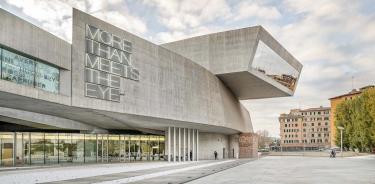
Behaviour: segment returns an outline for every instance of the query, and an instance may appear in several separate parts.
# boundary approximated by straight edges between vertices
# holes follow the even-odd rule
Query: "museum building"
[[[251,27],[199,36],[169,43],[157,45],[76,9],[73,9],[72,43],[67,42],[0,8],[0,167],[42,164],[116,162],[147,161],[163,160],[168,161],[195,161],[203,159],[213,159],[216,150],[220,159],[254,157],[257,153],[257,138],[253,131],[249,113],[241,104],[240,100],[293,96],[303,66],[267,32],[260,26]]]

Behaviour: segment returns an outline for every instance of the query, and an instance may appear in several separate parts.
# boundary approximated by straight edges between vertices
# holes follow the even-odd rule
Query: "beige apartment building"
[[[330,125],[329,121],[330,117],[330,107],[322,107],[317,108],[299,109],[293,109],[287,114],[281,114],[279,118],[280,125],[280,129],[281,145],[283,151],[294,151],[313,150],[317,150],[330,147]]]

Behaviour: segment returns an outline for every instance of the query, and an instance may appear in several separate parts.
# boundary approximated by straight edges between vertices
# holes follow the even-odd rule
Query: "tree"
[[[264,149],[269,147],[269,143],[270,144],[272,143],[272,139],[269,136],[269,132],[266,130],[259,130],[256,132],[258,136],[258,145],[259,149]]]
[[[336,127],[340,126],[344,127],[343,136],[343,146],[347,148],[354,149],[358,149],[361,151],[370,151],[374,148],[375,142],[375,89],[368,89],[363,92],[362,95],[354,99],[345,101],[338,105],[335,116],[337,121],[335,123],[337,132],[341,132]],[[340,134],[338,133],[336,136],[336,144],[340,146]]]

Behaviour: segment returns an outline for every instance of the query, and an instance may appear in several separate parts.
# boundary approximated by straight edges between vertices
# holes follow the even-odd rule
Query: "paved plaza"
[[[74,166],[31,168],[26,168],[6,170],[0,170],[0,183],[57,183],[61,184],[74,183],[86,184],[93,183],[99,184],[126,183],[172,184],[179,183],[200,184],[221,183],[226,184],[231,183],[236,184],[240,183],[253,184],[269,184],[273,183],[284,184],[313,184],[317,183],[322,184],[350,184],[354,183],[367,184],[375,184],[375,155],[369,156],[338,158],[332,159],[325,157],[276,156],[270,156],[255,160],[246,159],[234,160],[204,161],[179,163],[157,162],[122,163],[114,164],[99,164]]]
[[[252,184],[375,184],[375,157],[373,156],[338,158],[332,159],[325,157],[298,157],[286,156],[282,157],[278,156],[269,156],[249,163],[202,178],[189,183],[190,184],[206,184],[210,183],[221,184],[226,184],[230,183],[237,184],[241,183]]]

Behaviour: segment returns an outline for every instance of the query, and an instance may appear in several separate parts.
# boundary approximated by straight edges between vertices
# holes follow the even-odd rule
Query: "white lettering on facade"
[[[86,86],[85,84],[86,96],[96,98],[119,102],[120,100],[120,96],[121,78],[125,78],[137,81],[139,80],[139,71],[132,66],[131,59],[132,46],[131,42],[124,40],[117,36],[108,32],[86,24],[86,36],[85,75]]]

